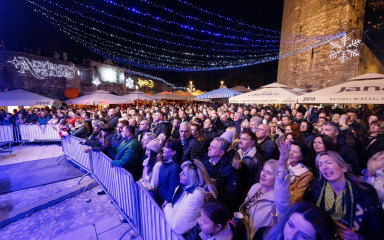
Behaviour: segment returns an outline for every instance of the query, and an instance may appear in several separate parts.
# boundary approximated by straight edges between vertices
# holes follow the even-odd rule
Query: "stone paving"
[[[22,239],[35,240],[47,240],[51,239],[60,240],[79,240],[84,239],[91,240],[95,239],[106,240],[110,240],[119,239],[125,232],[130,231],[122,239],[126,240],[132,238],[136,234],[127,223],[122,223],[123,218],[119,213],[106,195],[96,195],[102,189],[98,186],[85,192],[63,201],[10,224],[0,229],[0,240]],[[7,211],[18,208],[57,193],[65,189],[76,185],[79,178],[75,178],[42,186],[22,190],[0,195],[0,211]],[[13,152],[10,156],[9,154],[0,154],[0,165],[4,165],[60,156],[61,151],[61,147],[56,144],[43,145],[37,144],[32,144],[20,147],[16,146],[12,147]],[[88,176],[81,181],[91,181]],[[10,210],[5,206],[13,206]]]

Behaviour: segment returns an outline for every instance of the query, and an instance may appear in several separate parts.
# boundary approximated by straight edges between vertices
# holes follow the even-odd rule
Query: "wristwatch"
[[[287,171],[277,170],[275,174],[277,176],[282,178],[286,178],[284,177],[289,174],[289,171],[285,170]]]

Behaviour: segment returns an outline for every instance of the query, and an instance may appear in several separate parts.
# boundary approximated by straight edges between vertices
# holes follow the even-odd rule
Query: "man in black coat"
[[[165,136],[169,137],[170,133],[169,128],[169,122],[167,121],[163,121],[163,117],[164,117],[163,113],[160,111],[155,111],[154,117],[153,118],[153,122],[151,126],[151,132],[155,133],[158,137],[162,132]]]
[[[182,122],[184,123],[181,123],[179,128],[180,138],[183,148],[183,153],[182,162],[189,160],[197,159],[201,159],[201,157],[203,153],[203,148],[197,141],[193,136],[191,133],[191,127],[190,123],[186,122]]]
[[[238,173],[231,165],[232,160],[227,151],[229,147],[229,142],[223,138],[217,137],[211,142],[209,149],[208,154],[203,156],[202,161],[210,177],[215,180],[215,184],[219,193],[219,199],[223,200],[226,204],[232,214],[238,210],[240,206],[244,199],[244,193]]]
[[[180,138],[179,127],[180,129],[181,119],[177,117],[172,120],[172,126],[171,133],[170,137],[173,138],[178,139]]]
[[[261,154],[264,158],[266,160],[272,159],[276,159],[276,161],[279,157],[279,150],[277,145],[269,137],[271,130],[269,126],[265,124],[260,124],[256,130],[256,134],[258,141],[257,143],[262,152]]]
[[[204,142],[203,147],[205,152],[207,152],[211,142],[217,135],[217,134],[213,129],[213,120],[209,118],[208,118],[206,119],[205,119],[203,124],[204,132],[203,130]]]
[[[119,117],[115,114],[115,110],[113,108],[109,110],[108,113],[108,124],[116,127],[117,126],[119,121]]]

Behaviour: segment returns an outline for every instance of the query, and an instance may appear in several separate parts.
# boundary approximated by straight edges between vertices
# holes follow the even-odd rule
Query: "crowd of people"
[[[330,106],[292,109],[284,105],[276,107],[269,105],[218,105],[213,102],[209,104],[167,104],[156,106],[119,106],[107,109],[96,109],[54,108],[22,110],[12,113],[0,112],[0,123],[4,125],[34,124],[49,125],[57,129],[61,137],[72,135],[85,140],[80,143],[86,146],[84,151],[101,151],[110,156],[112,166],[124,168],[149,191],[154,200],[163,208],[169,226],[187,239],[354,239],[384,239],[384,125],[381,120],[383,113],[380,108],[334,108]],[[234,214],[243,218],[235,223],[231,220]]]

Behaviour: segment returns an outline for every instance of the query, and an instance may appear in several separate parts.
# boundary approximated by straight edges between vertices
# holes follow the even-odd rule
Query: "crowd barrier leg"
[[[78,182],[78,186],[79,185],[81,181],[82,181],[84,177],[91,175],[90,173],[85,173],[80,179]]]

